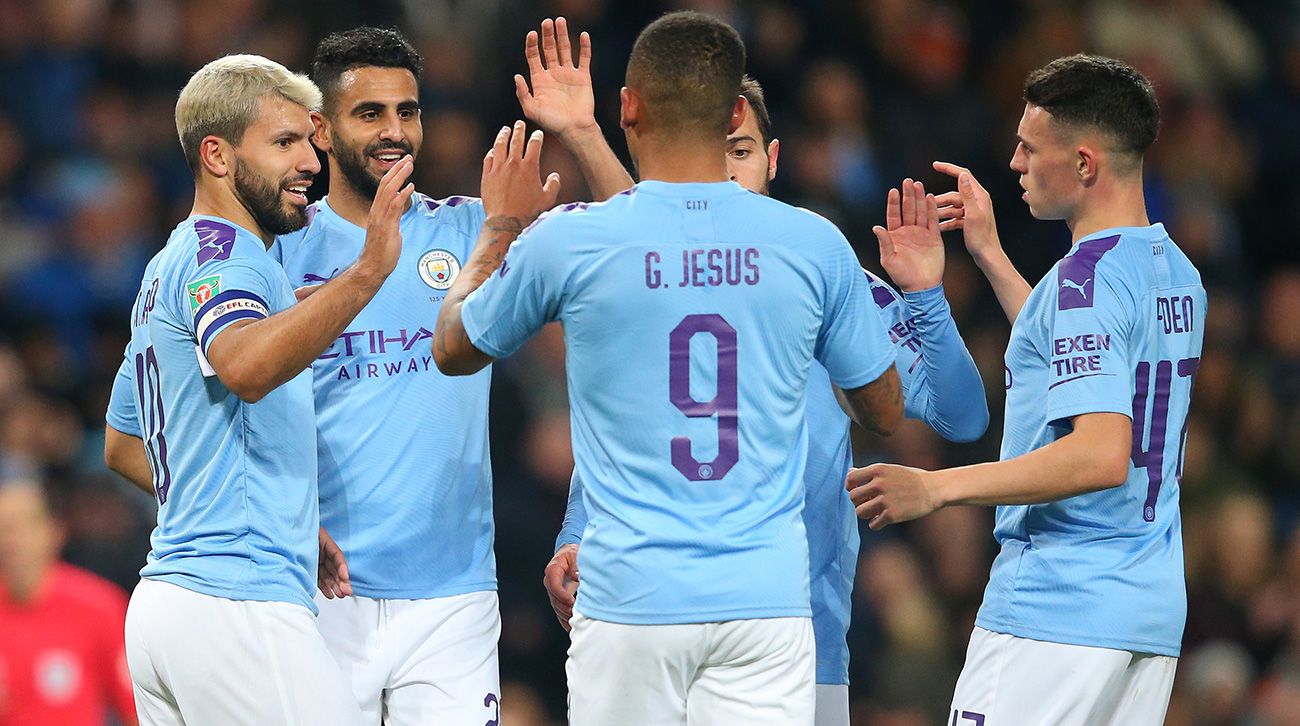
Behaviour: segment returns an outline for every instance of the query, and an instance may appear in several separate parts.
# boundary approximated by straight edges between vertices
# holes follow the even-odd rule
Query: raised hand
[[[945,261],[938,207],[935,196],[927,194],[922,183],[906,178],[900,188],[888,191],[886,213],[886,227],[876,226],[872,228],[879,242],[881,263],[896,285],[905,292],[913,292],[934,287],[942,283]]]
[[[484,159],[481,189],[487,219],[511,220],[521,229],[533,221],[541,212],[554,206],[560,183],[559,173],[552,172],[543,184],[540,180],[539,163],[543,141],[543,133],[539,128],[528,137],[525,145],[526,128],[523,121],[517,121],[513,127],[503,127],[496,138],[493,146]]]
[[[966,248],[977,265],[989,280],[1009,321],[1014,322],[1032,289],[1013,266],[1001,245],[989,193],[973,176],[968,169],[951,163],[937,161],[932,164],[935,170],[956,178],[958,190],[938,195],[940,231],[961,230]]]
[[[577,566],[578,544],[566,544],[559,549],[545,568],[543,580],[543,584],[546,589],[553,609],[557,618],[567,632],[571,629],[570,620],[572,616],[579,582],[579,574]]]
[[[575,66],[566,18],[560,17],[553,21],[548,18],[541,24],[539,52],[539,33],[531,30],[526,37],[525,54],[529,68],[529,81],[518,74],[514,76],[517,97],[526,116],[549,133],[561,138],[596,127],[594,112],[594,96],[590,71],[591,47],[590,36],[585,32],[580,33],[578,58]]]
[[[385,277],[395,268],[402,249],[402,241],[399,224],[414,191],[414,184],[406,182],[413,170],[413,158],[407,155],[393,166],[382,178],[368,214],[366,240],[357,264],[364,265],[366,270]]]
[[[955,178],[958,186],[957,190],[939,195],[936,199],[939,205],[940,231],[962,230],[965,246],[977,262],[981,262],[991,254],[1001,254],[1002,250],[990,196],[986,189],[976,180],[968,169],[948,162],[937,161],[932,163],[935,170]]]

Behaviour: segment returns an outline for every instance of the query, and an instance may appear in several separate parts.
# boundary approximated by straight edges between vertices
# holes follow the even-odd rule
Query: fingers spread
[[[895,252],[894,246],[888,230],[878,225],[871,228],[877,239],[880,251],[880,255],[882,259],[893,256]]]
[[[957,177],[962,173],[969,173],[968,169],[952,163],[940,161],[934,161],[931,165],[936,171],[953,177]]]
[[[916,225],[916,205],[912,181],[910,178],[903,181],[901,192],[901,224],[904,226]]]
[[[926,195],[925,200],[927,213],[926,226],[930,229],[937,230],[939,225],[940,219],[937,201],[934,195]]]
[[[538,33],[530,30],[526,37],[525,50],[525,55],[530,73],[535,76],[544,72],[544,68],[542,62],[540,53]]]
[[[578,69],[585,70],[589,69],[590,65],[592,51],[591,48],[591,39],[589,34],[585,31],[580,34],[579,43],[579,58]]]
[[[514,124],[512,131],[509,133],[507,159],[512,161],[521,158],[524,150],[525,140],[525,123],[521,120],[517,120]]]
[[[550,18],[543,20],[541,28],[541,34],[542,52],[547,70],[553,68],[559,63],[554,22]]]
[[[573,65],[571,50],[571,45],[567,23],[567,21],[563,16],[556,19],[556,31],[558,42],[558,59],[560,63],[567,67],[572,67]]]
[[[902,225],[902,213],[900,203],[900,194],[898,189],[891,188],[887,195],[886,215],[887,229],[892,230],[896,229]]]

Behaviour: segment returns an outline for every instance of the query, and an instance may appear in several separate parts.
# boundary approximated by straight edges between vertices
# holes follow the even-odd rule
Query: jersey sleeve
[[[822,324],[815,349],[815,357],[827,370],[833,383],[843,389],[856,389],[875,381],[894,363],[895,352],[885,332],[885,327],[872,302],[868,278],[864,275],[846,239],[832,225],[831,230],[836,239],[832,247],[833,253],[823,267],[826,285]]]
[[[909,317],[905,328],[913,333],[916,350],[895,341],[899,354],[897,363],[904,390],[906,416],[922,421],[949,441],[966,442],[979,438],[987,428],[989,420],[988,407],[979,371],[957,328],[943,290],[941,286],[902,295]]]
[[[1127,289],[1117,266],[1092,263],[1092,268],[1070,260],[1081,255],[1081,250],[1059,263],[1056,273],[1057,295],[1051,314],[1051,330],[1048,353],[1050,357],[1047,398],[1047,421],[1057,422],[1080,414],[1110,412],[1132,417],[1133,373],[1130,369],[1128,349],[1135,321],[1137,305]]]
[[[106,422],[119,432],[133,436],[142,438],[137,411],[135,373],[128,347],[126,354],[115,376],[106,415]]]
[[[470,340],[478,350],[495,358],[503,358],[513,353],[545,324],[558,319],[564,288],[561,253],[557,248],[560,232],[557,228],[558,219],[541,219],[523,233],[510,248],[500,267],[475,291],[466,299],[461,308],[462,322]]]
[[[561,531],[557,537],[555,544],[556,551],[567,544],[581,544],[588,518],[583,499],[583,487],[576,469],[572,476],[568,500]]]
[[[182,281],[184,300],[182,309],[190,331],[202,354],[206,356],[212,341],[231,324],[241,320],[256,320],[268,317],[272,309],[270,302],[279,286],[271,268],[276,263],[269,257],[258,259],[247,256],[211,262],[200,266]]]

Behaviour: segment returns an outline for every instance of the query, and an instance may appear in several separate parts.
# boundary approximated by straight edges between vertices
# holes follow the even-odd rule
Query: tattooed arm
[[[552,173],[543,184],[539,184],[539,161],[542,144],[542,131],[536,131],[525,141],[525,126],[520,120],[512,127],[503,127],[484,161],[482,192],[487,216],[473,251],[442,303],[432,341],[432,350],[436,365],[445,375],[467,375],[477,372],[492,362],[493,358],[475,347],[466,331],[462,316],[463,302],[500,267],[510,246],[526,226],[544,210],[554,204],[559,185],[559,175]]]
[[[890,366],[880,377],[865,386],[845,391],[837,391],[843,407],[855,422],[867,429],[885,436],[892,435],[903,415],[903,402],[901,392],[900,376],[895,366]]]

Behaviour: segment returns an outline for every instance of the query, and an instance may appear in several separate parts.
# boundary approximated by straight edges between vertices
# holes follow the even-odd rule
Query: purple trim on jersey
[[[310,226],[313,222],[315,217],[320,210],[319,206],[319,202],[314,202],[306,207],[305,214],[306,212],[307,225]]]
[[[222,315],[216,319],[208,326],[199,342],[200,347],[206,351],[207,345],[212,336],[225,325],[236,320],[248,318],[261,320],[267,317],[260,312],[248,309],[240,309]]]
[[[270,311],[270,306],[259,296],[250,292],[232,289],[221,292],[204,303],[194,314],[193,319],[196,328],[201,318],[216,306],[233,299],[250,299]]]
[[[211,260],[224,260],[229,259],[237,232],[234,227],[228,224],[206,219],[195,220],[194,227],[200,244],[196,258],[196,264],[200,266]]]
[[[1053,389],[1058,386],[1066,383],[1085,378],[1099,376],[1113,376],[1116,374],[1110,373],[1087,373],[1060,380],[1050,385],[1049,390]]]
[[[1073,254],[1064,258],[1058,266],[1057,282],[1058,288],[1058,310],[1064,310],[1092,307],[1094,302],[1094,287],[1095,267],[1104,254],[1115,247],[1120,239],[1119,234],[1109,237],[1087,240],[1080,243]]]
[[[889,289],[882,285],[872,282],[870,283],[873,299],[880,309],[884,309],[895,302],[896,299]]]
[[[467,202],[473,201],[474,197],[458,196],[451,196],[440,202],[429,198],[424,199],[424,203],[430,211],[436,210],[441,206],[445,206],[453,208]]]

